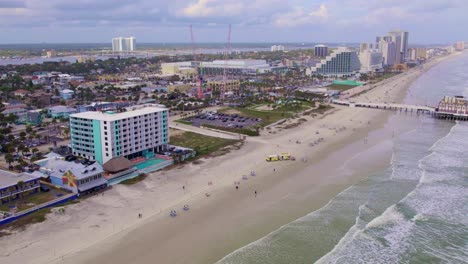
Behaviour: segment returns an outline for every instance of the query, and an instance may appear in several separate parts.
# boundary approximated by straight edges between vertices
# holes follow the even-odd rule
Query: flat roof
[[[3,188],[16,185],[18,181],[22,181],[24,182],[36,179],[39,179],[40,177],[27,173],[16,173],[3,170],[0,170],[0,188]]]
[[[139,116],[146,114],[164,111],[169,109],[163,107],[153,106],[146,106],[139,109],[137,105],[136,106],[124,108],[128,111],[124,112],[119,112],[107,111],[103,112],[99,111],[91,111],[74,114],[71,115],[71,117],[88,119],[104,121],[114,121]]]

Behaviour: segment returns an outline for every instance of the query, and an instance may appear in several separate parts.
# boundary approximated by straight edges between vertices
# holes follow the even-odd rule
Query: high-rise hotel
[[[122,156],[128,159],[135,158],[141,156],[147,157],[153,155],[157,152],[164,151],[169,143],[168,122],[168,109],[160,105],[152,104],[146,104],[125,108],[123,112],[103,111],[92,111],[74,114],[70,116],[71,143],[73,154],[78,156],[97,161],[102,164],[114,157]]]

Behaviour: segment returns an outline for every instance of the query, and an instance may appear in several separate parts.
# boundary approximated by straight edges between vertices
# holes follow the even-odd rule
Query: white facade
[[[93,160],[97,160],[102,165],[113,157],[122,156],[129,159],[157,152],[164,150],[169,142],[168,115],[168,110],[159,105],[148,104],[136,106],[126,108],[125,112],[106,112],[92,111],[70,115],[71,142],[73,154]]]
[[[387,40],[382,39],[378,44],[379,50],[381,51],[383,59],[384,65],[391,66],[395,65],[396,63],[396,59],[397,47],[395,42]]]
[[[406,31],[398,30],[389,31],[387,35],[392,37],[392,40],[396,43],[397,49],[396,62],[397,64],[404,63],[408,57],[408,43],[409,33]]]
[[[286,48],[282,45],[274,45],[272,46],[271,47],[271,52],[284,51],[285,49]]]
[[[113,38],[112,41],[112,50],[115,51],[134,51],[136,48],[136,40],[134,37],[122,38],[124,37],[119,37],[117,38]]]
[[[382,69],[382,60],[383,62],[382,52],[375,50],[374,50],[367,49],[359,53],[359,58],[361,66],[361,70],[360,71],[364,73],[377,71]]]
[[[360,70],[360,62],[356,51],[351,50],[345,47],[340,47],[324,59],[314,67],[309,68],[305,71],[307,75],[323,75],[333,77],[337,77],[350,76],[356,73]]]

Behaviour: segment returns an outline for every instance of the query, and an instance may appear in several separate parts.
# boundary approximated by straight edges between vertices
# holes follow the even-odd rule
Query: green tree
[[[12,162],[13,163],[14,162],[14,158],[12,154],[11,153],[7,153],[6,155],[5,153],[5,160],[9,165],[10,167]]]

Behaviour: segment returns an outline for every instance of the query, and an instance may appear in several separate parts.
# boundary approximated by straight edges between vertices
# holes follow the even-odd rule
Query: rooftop
[[[36,179],[37,179],[41,178],[28,173],[16,173],[3,170],[0,170],[0,188],[3,188],[15,185],[19,182],[17,181],[22,181],[24,182]]]
[[[57,106],[49,107],[48,109],[53,112],[72,112],[76,111],[76,109],[71,107],[59,105]]]
[[[85,165],[78,162],[71,162],[63,160],[62,159],[53,157],[39,161],[37,162],[41,167],[41,172],[45,173],[54,177],[61,177],[66,172],[70,170],[77,179],[82,179],[103,172],[103,168],[99,163],[95,162],[91,165]]]
[[[124,112],[118,112],[108,111],[104,112],[96,111],[91,111],[79,113],[71,115],[71,117],[77,118],[90,119],[104,121],[114,121],[139,116],[146,114],[164,111],[168,109],[161,105],[149,104],[142,106],[135,106],[124,108],[128,111]]]

